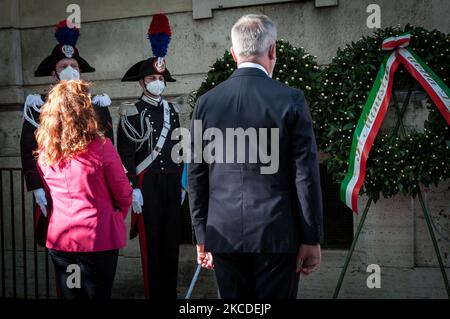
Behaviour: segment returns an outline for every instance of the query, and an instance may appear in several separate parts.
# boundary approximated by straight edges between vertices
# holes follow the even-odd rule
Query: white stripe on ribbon
[[[358,180],[361,173],[361,160],[363,157],[363,150],[365,149],[367,140],[372,130],[377,118],[383,102],[386,95],[389,82],[391,65],[392,66],[396,59],[395,53],[390,55],[386,64],[386,68],[379,87],[385,87],[385,91],[378,90],[377,94],[374,100],[374,103],[371,107],[371,113],[374,109],[374,106],[377,101],[381,101],[380,106],[376,111],[376,115],[374,116],[374,120],[370,123],[367,122],[367,118],[359,137],[359,141],[357,145],[357,150],[360,146],[360,156],[355,156],[353,171],[353,175],[348,184],[346,190],[346,205],[352,209],[352,195],[355,185]]]

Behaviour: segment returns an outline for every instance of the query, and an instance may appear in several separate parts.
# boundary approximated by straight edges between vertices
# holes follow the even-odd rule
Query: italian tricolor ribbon
[[[364,181],[366,164],[369,153],[387,110],[391,98],[394,75],[399,64],[403,64],[408,71],[423,87],[436,105],[446,121],[450,126],[450,90],[442,81],[411,49],[407,47],[410,41],[411,35],[409,32],[396,37],[391,37],[384,40],[382,46],[383,50],[392,50],[392,53],[386,56],[381,66],[357,124],[353,137],[350,155],[349,156],[349,169],[341,185],[340,194],[341,200],[356,213],[359,211],[357,206],[359,193]]]

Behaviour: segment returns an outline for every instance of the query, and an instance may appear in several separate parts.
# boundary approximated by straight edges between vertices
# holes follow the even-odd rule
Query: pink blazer
[[[52,203],[46,245],[50,249],[71,252],[89,252],[102,251],[123,248],[126,244],[126,227],[124,219],[128,213],[132,203],[132,189],[130,185],[120,158],[110,139],[99,138],[90,143],[86,152],[68,161],[63,165],[44,166],[38,159],[38,167],[47,191],[50,195]]]

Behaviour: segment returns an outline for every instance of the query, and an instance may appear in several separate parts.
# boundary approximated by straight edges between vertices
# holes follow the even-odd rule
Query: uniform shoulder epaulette
[[[95,95],[92,99],[92,103],[101,107],[109,107],[111,104],[111,100],[109,96],[106,94],[104,93],[100,95]]]
[[[129,116],[138,115],[139,113],[136,107],[135,103],[127,101],[126,101],[122,103],[121,104],[119,108],[119,115],[122,116]]]
[[[26,98],[25,102],[25,106],[36,108],[37,108],[41,107],[44,103],[44,102],[41,95],[39,94],[29,94]]]
[[[125,101],[119,106],[120,125],[126,137],[130,140],[136,143],[139,143],[139,145],[136,150],[136,151],[140,149],[144,142],[148,140],[152,130],[149,118],[145,119],[146,125],[139,127],[138,123],[133,123],[132,119],[129,117],[141,114],[141,121],[143,121],[144,112],[140,113],[136,104],[136,103]]]
[[[38,113],[40,113],[40,108],[44,103],[44,102],[41,95],[37,94],[29,94],[26,98],[24,105],[23,116],[24,120],[28,122],[32,125],[37,128],[39,127],[38,119],[36,119],[34,115],[32,110],[33,110]]]

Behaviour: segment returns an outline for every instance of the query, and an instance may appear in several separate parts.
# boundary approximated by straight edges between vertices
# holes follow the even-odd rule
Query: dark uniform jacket
[[[206,251],[218,253],[297,253],[300,243],[316,244],[322,241],[322,202],[320,184],[318,156],[312,122],[303,92],[289,87],[268,77],[263,71],[253,68],[242,68],[236,70],[229,79],[200,97],[193,113],[193,120],[202,120],[202,131],[211,128],[218,128],[225,134],[226,128],[268,128],[268,144],[269,150],[279,145],[279,170],[274,174],[264,175],[260,173],[261,163],[236,163],[236,151],[234,163],[189,163],[188,168],[188,185],[190,205],[193,225],[198,243],[204,243]],[[279,128],[279,138],[278,145],[271,145],[270,140],[270,128]],[[194,141],[193,126],[191,126],[191,141]],[[245,154],[249,154],[248,142]],[[224,155],[228,151],[224,146]]]
[[[127,175],[133,188],[138,188],[139,184],[138,177],[136,173],[136,167],[148,157],[157,144],[163,126],[164,110],[162,102],[154,105],[141,99],[135,103],[123,103],[119,111],[121,117],[117,132],[117,148],[122,160],[124,166],[127,171]],[[170,139],[173,130],[180,127],[178,113],[173,104],[169,102],[170,114],[170,123],[171,127],[168,133],[163,147],[159,155],[146,169],[147,172],[156,173],[181,173],[181,164],[175,163],[172,159],[171,155],[172,149],[179,141]],[[146,120],[147,119],[151,126],[151,131],[148,139],[142,142],[135,142],[129,138],[130,136],[136,139],[145,136],[149,129]],[[134,134],[130,126],[135,130]],[[128,122],[127,126],[124,122]]]

